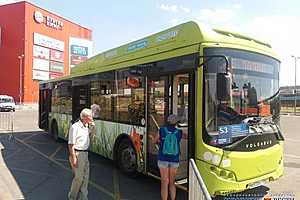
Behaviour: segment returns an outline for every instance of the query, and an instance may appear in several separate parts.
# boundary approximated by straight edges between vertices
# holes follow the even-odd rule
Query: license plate
[[[250,183],[248,186],[249,189],[254,188],[265,185],[266,183],[266,181],[256,181],[258,182]]]

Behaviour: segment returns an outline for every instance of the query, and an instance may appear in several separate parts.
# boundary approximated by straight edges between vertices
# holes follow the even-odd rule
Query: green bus
[[[92,109],[97,131],[96,136],[91,143],[90,151],[115,161],[121,170],[130,175],[138,172],[159,178],[159,173],[156,162],[158,150],[152,139],[158,133],[159,127],[165,125],[168,114],[177,114],[179,121],[177,126],[189,136],[181,142],[180,166],[178,170],[177,184],[187,183],[188,159],[193,158],[208,188],[209,193],[213,196],[242,191],[277,179],[283,175],[283,137],[279,127],[280,112],[279,93],[279,71],[280,61],[269,44],[237,33],[207,27],[194,22],[188,22],[97,55],[71,69],[70,75],[40,83],[39,118],[39,127],[49,132],[56,139],[60,138],[67,140],[68,128],[79,116],[80,111],[87,107]]]

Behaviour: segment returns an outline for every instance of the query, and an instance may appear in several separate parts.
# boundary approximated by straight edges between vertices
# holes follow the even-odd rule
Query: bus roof
[[[111,70],[155,61],[154,59],[167,52],[185,47],[186,49],[177,54],[175,53],[167,55],[170,57],[189,54],[199,51],[199,44],[203,43],[210,44],[216,44],[220,47],[225,44],[238,46],[242,49],[247,48],[267,55],[278,59],[276,55],[269,44],[241,34],[219,29],[212,29],[204,25],[191,21],[173,27],[141,39],[101,53],[79,64],[71,69],[71,74],[63,77],[44,82],[49,82],[66,79],[78,76]],[[161,59],[165,59],[167,58],[162,56]]]

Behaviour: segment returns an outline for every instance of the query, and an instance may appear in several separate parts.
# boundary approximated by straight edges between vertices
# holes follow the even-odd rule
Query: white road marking
[[[300,156],[291,154],[284,154],[284,156],[292,158],[300,159]]]

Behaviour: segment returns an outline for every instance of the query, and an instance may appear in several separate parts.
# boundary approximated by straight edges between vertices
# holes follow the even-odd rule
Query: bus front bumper
[[[263,185],[267,183],[275,180],[279,178],[283,175],[283,162],[279,164],[277,169],[270,173],[261,176],[246,180],[242,181],[236,181],[234,176],[227,176],[230,172],[226,174],[225,170],[223,170],[200,160],[196,160],[197,165],[200,173],[202,177],[211,196],[223,195],[222,196],[242,191]]]

